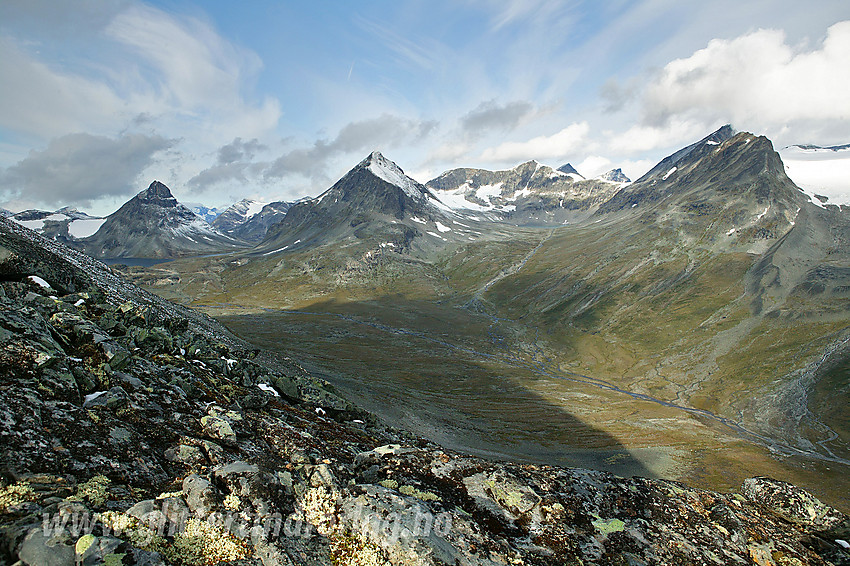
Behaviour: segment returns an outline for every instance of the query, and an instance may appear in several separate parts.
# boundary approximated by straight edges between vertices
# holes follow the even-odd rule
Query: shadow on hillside
[[[527,368],[513,366],[488,356],[510,347],[510,342],[488,334],[488,321],[483,317],[432,302],[397,301],[388,296],[374,303],[319,303],[306,312],[268,311],[262,314],[220,316],[219,320],[244,339],[262,348],[283,352],[299,361],[308,371],[333,383],[346,398],[382,418],[385,422],[411,431],[447,448],[487,458],[603,470],[623,476],[656,476],[612,435],[591,426],[528,385],[540,378]],[[419,334],[409,334],[403,330],[416,330]]]

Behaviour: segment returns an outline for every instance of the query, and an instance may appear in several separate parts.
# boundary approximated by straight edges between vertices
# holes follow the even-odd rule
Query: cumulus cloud
[[[644,121],[646,125],[661,126],[676,118],[688,117],[706,122],[724,121],[748,127],[768,128],[803,120],[825,123],[837,120],[847,123],[850,119],[850,73],[846,72],[850,54],[850,20],[831,25],[822,44],[811,47],[789,45],[783,31],[761,29],[730,40],[715,39],[689,57],[670,61],[646,89],[643,98]]]
[[[492,148],[488,148],[483,151],[481,158],[486,161],[499,162],[517,162],[532,159],[560,158],[583,149],[588,142],[588,136],[590,129],[588,122],[573,123],[553,135],[536,137],[524,142],[506,142]]]
[[[138,190],[138,177],[153,161],[156,154],[172,146],[176,141],[153,135],[131,134],[122,136],[116,139],[83,133],[74,133],[55,139],[42,151],[31,151],[27,157],[0,173],[0,181],[6,189],[6,198],[24,198],[54,208],[67,204],[87,206],[93,201],[105,196],[126,196]]]
[[[464,134],[475,137],[487,131],[496,130],[510,131],[514,129],[533,112],[533,105],[525,101],[515,101],[500,105],[493,100],[483,102],[460,119],[461,130]]]
[[[384,114],[379,117],[350,123],[343,127],[333,140],[317,140],[312,146],[289,151],[278,158],[265,170],[264,175],[268,180],[295,174],[318,180],[325,180],[328,161],[339,154],[359,152],[411,143],[428,136],[437,126],[437,122],[413,120],[389,114]]]

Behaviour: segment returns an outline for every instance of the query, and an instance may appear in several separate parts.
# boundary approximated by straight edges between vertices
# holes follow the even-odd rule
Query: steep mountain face
[[[600,180],[584,180],[569,164],[562,166],[572,172],[556,170],[535,161],[529,161],[509,170],[495,171],[465,168],[449,170],[426,184],[443,202],[456,209],[483,213],[486,217],[522,225],[554,225],[578,221],[589,216],[619,189],[619,185]]]
[[[65,207],[54,212],[35,210],[27,210],[14,214],[10,213],[8,217],[22,225],[44,235],[49,238],[65,242],[90,236],[96,232],[104,222],[105,218],[93,217],[72,207]]]
[[[780,158],[767,138],[743,132],[736,135],[728,125],[705,138],[667,157],[638,180],[625,187],[599,208],[597,217],[618,212],[641,213],[662,202],[657,221],[667,223],[694,239],[688,244],[710,245],[728,250],[735,249],[752,253],[762,253],[792,227],[801,208],[810,201],[787,176]]]
[[[241,564],[246,565],[433,564],[804,564],[846,564],[849,517],[792,484],[761,477],[747,479],[735,494],[693,489],[680,483],[636,477],[628,479],[588,470],[487,461],[441,448],[427,440],[379,424],[372,416],[348,404],[292,360],[253,349],[207,318],[130,286],[101,263],[0,218],[0,500],[0,560],[8,564],[72,566],[76,564]]]
[[[197,216],[188,208],[178,202],[164,184],[154,181],[148,188],[141,192],[108,217],[96,233],[75,243],[78,248],[95,257],[102,258],[165,258],[216,252],[244,247],[243,243],[236,239],[223,235],[211,228],[207,222]]]
[[[265,239],[256,249],[262,253],[316,247],[330,243],[363,242],[373,246],[379,243],[390,245],[396,251],[426,251],[444,242],[466,237],[472,230],[466,225],[452,226],[457,216],[427,188],[409,177],[394,163],[376,151],[362,161],[318,198],[292,205],[280,223],[270,228]]]
[[[282,220],[293,203],[280,201],[271,203],[264,203],[248,199],[244,199],[231,206],[222,213],[212,222],[211,226],[222,233],[252,243],[258,243],[264,239],[269,228]]]

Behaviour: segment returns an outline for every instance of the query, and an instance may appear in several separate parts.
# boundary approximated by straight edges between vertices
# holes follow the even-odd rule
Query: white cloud
[[[90,30],[89,46],[96,54],[83,50],[62,51],[51,43],[49,48],[39,49],[39,42],[16,40],[9,36],[0,38],[0,91],[0,127],[45,141],[59,136],[82,131],[105,135],[115,135],[130,128],[143,128],[170,136],[183,136],[198,145],[223,143],[237,135],[250,138],[273,131],[281,115],[280,104],[270,96],[257,101],[250,98],[249,88],[262,67],[262,61],[254,52],[236,46],[223,38],[209,25],[197,19],[177,17],[143,4],[133,3],[111,13],[112,19]],[[56,24],[48,22],[43,31],[47,36]]]
[[[579,173],[586,178],[591,178],[602,174],[610,170],[615,167],[610,159],[606,157],[595,155],[590,155],[574,166]]]
[[[706,124],[697,120],[683,120],[677,117],[673,117],[666,123],[659,126],[651,125],[636,125],[631,127],[624,132],[610,135],[608,147],[615,152],[628,155],[662,148],[666,148],[680,145],[684,143],[690,143],[710,133]]]
[[[666,65],[644,93],[643,106],[647,124],[658,125],[673,119],[700,119],[705,123],[723,120],[743,128],[767,129],[802,120],[825,122],[836,120],[850,123],[850,74],[846,71],[850,56],[850,20],[830,26],[822,44],[812,48],[788,45],[783,31],[761,29],[730,40],[715,39],[689,57],[672,61]]]
[[[8,39],[0,39],[0,98],[0,127],[25,134],[48,138],[84,129],[91,131],[102,131],[114,128],[119,121],[128,117],[124,101],[104,83],[69,73],[60,72],[24,53]]]
[[[24,159],[0,173],[0,181],[5,189],[5,198],[22,199],[56,208],[65,205],[89,205],[92,201],[108,196],[128,196],[138,190],[140,174],[153,162],[155,154],[172,146],[174,141],[158,136],[149,136],[138,134],[128,134],[115,139],[78,132],[55,139],[42,151],[33,151]]]
[[[517,162],[532,159],[562,158],[572,153],[587,149],[590,126],[586,121],[572,124],[550,136],[539,136],[524,142],[506,142],[492,148],[487,148],[482,152],[481,159],[494,162]]]
[[[220,36],[208,24],[192,18],[178,19],[157,9],[143,5],[134,5],[115,17],[105,29],[107,36],[133,50],[141,63],[135,65],[136,72],[146,84],[139,90],[156,92],[167,109],[199,117],[215,114],[225,125],[227,129],[239,131],[247,137],[275,128],[281,113],[279,103],[268,96],[259,104],[253,104],[245,100],[243,90],[250,79],[257,75],[263,67],[261,59],[253,52],[236,46]]]

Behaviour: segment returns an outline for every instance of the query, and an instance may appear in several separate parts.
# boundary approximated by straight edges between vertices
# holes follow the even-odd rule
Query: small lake
[[[150,267],[155,265],[173,260],[175,258],[100,258],[100,261],[108,265],[112,265],[121,264],[134,267]]]

